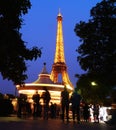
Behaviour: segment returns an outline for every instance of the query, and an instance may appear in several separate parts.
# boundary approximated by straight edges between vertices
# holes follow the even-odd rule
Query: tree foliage
[[[77,86],[78,90],[80,90],[81,93],[80,93],[82,96],[84,101],[88,102],[89,103],[102,103],[106,104],[109,100],[107,100],[107,98],[109,95],[108,96],[109,92],[109,87],[106,87],[108,86],[102,83],[102,79],[96,75],[92,76],[94,75],[89,73],[85,74],[82,74],[82,75],[77,78],[79,78],[77,82]],[[92,84],[93,83],[95,84]]]
[[[103,90],[101,94],[101,96],[104,92],[104,95],[108,94],[108,93],[111,89],[113,87],[116,85],[116,79],[115,81],[116,73],[116,1],[114,0],[102,0],[100,3],[96,4],[96,6],[91,9],[90,13],[91,15],[91,19],[88,20],[88,22],[80,21],[80,23],[77,23],[74,30],[77,36],[79,36],[81,44],[77,50],[77,51],[80,55],[77,58],[82,69],[86,71],[85,77],[92,77],[98,82],[103,85],[99,88],[99,90]],[[81,76],[79,77],[83,79],[83,76]],[[101,88],[104,86],[104,89]]]
[[[26,42],[22,40],[22,35],[20,32],[21,27],[23,23],[23,19],[22,16],[28,13],[28,11],[31,7],[31,5],[30,0],[0,0],[0,71],[3,78],[4,79],[12,80],[14,83],[15,84],[19,84],[23,83],[27,76],[25,73],[27,69],[26,60],[31,60],[36,59],[41,56],[41,49],[39,49],[36,47],[34,47],[31,49],[26,48]]]

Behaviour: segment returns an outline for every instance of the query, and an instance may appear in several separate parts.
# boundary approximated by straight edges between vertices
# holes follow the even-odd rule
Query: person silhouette
[[[26,113],[26,108],[25,110],[26,107],[27,95],[23,94],[20,94],[17,101],[18,105],[18,107],[17,116],[20,117],[22,116],[22,113]]]
[[[40,98],[40,94],[39,96],[38,91],[36,91],[36,92],[32,97],[34,104],[34,110],[33,115],[34,117],[38,117],[40,115],[39,111],[40,103],[39,104]]]
[[[61,117],[64,123],[65,112],[66,110],[66,118],[68,123],[69,121],[69,92],[67,90],[66,86],[64,86],[64,89],[61,93],[61,105],[62,113],[62,117]]]
[[[75,88],[75,89],[71,96],[70,101],[72,104],[72,114],[73,122],[75,122],[75,118],[77,115],[77,122],[80,123],[80,105],[81,97],[77,92],[77,88]]]
[[[86,103],[83,103],[83,115],[84,121],[88,122],[89,121],[90,113],[89,108],[90,108],[88,104],[89,103],[84,102]]]
[[[94,122],[98,122],[99,124],[99,104],[94,104],[93,109],[94,121]]]
[[[48,120],[48,116],[49,108],[49,103],[51,99],[51,96],[49,92],[45,86],[44,90],[45,90],[42,94],[43,101],[44,105],[44,114],[43,118]]]

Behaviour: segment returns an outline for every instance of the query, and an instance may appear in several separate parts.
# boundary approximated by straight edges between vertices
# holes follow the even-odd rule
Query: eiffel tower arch
[[[63,33],[62,28],[62,20],[63,18],[60,12],[59,13],[57,17],[57,28],[56,43],[56,49],[55,53],[54,62],[52,66],[51,76],[51,80],[55,83],[56,83],[60,82],[58,81],[58,77],[61,73],[62,78],[62,82],[69,90],[73,90],[74,88],[74,87],[71,82],[68,75],[67,70],[67,66],[65,62],[64,49]]]

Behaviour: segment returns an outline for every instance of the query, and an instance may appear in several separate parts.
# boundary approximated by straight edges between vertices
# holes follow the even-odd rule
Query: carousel
[[[22,85],[17,85],[16,87],[18,91],[19,94],[23,94],[27,95],[27,98],[30,103],[34,101],[32,101],[32,96],[36,93],[38,93],[40,96],[40,98],[42,94],[45,90],[45,88],[49,91],[51,96],[51,100],[50,102],[58,104],[60,104],[60,96],[61,92],[64,88],[64,84],[59,83],[55,83],[50,79],[50,75],[47,71],[46,67],[46,63],[45,62],[42,70],[42,71],[39,75],[37,80],[31,83],[26,83]],[[72,91],[72,88],[68,85],[66,85],[67,89],[70,91]],[[43,103],[42,99],[41,98],[40,102]]]

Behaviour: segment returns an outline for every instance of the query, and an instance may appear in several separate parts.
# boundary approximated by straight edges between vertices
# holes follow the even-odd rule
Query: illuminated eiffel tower
[[[62,26],[62,19],[63,19],[61,14],[59,10],[59,13],[57,17],[57,24],[58,22],[57,26],[57,30],[56,43],[56,50],[54,60],[54,62],[52,66],[51,76],[51,80],[55,83],[56,83],[60,82],[58,80],[58,76],[61,75],[62,82],[69,90],[73,90],[74,88],[71,82],[70,81],[67,71],[67,67],[65,62],[64,49],[63,35]]]

